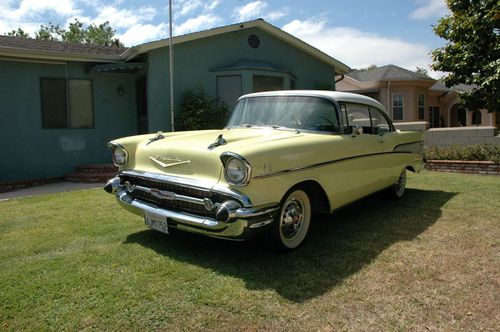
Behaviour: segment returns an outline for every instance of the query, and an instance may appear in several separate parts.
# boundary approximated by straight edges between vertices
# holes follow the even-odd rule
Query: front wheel
[[[309,197],[306,192],[300,189],[295,189],[287,194],[280,205],[279,213],[275,217],[274,226],[271,233],[271,245],[277,250],[282,252],[292,250],[300,246],[306,237],[309,229],[311,218],[311,205]]]

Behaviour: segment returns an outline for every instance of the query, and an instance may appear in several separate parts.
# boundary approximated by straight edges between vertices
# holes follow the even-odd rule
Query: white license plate
[[[153,213],[145,212],[144,217],[145,220],[145,224],[148,228],[156,230],[162,232],[166,234],[169,234],[168,228],[167,217]]]

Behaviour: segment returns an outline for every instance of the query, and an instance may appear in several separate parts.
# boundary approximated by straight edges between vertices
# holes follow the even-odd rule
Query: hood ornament
[[[160,140],[164,138],[165,138],[165,137],[162,132],[163,131],[158,131],[155,137],[152,138],[147,141],[149,142],[145,144],[148,145],[155,141]]]
[[[226,139],[224,139],[222,134],[221,134],[217,137],[216,141],[208,146],[208,149],[211,150],[219,146],[224,145],[227,143]]]
[[[157,155],[155,156],[150,156],[149,158],[154,162],[160,166],[164,168],[180,165],[190,163],[190,160],[186,160],[184,161],[178,158],[174,157],[166,156],[161,156]]]

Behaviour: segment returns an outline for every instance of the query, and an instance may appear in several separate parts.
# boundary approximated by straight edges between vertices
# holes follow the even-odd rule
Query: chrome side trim
[[[118,173],[118,176],[123,175],[141,178],[147,180],[152,180],[191,187],[204,191],[212,191],[221,194],[230,196],[241,202],[243,207],[251,207],[252,205],[251,201],[249,197],[239,192],[225,186],[221,184],[216,184],[206,181],[202,181],[179,177],[148,172],[142,171],[123,170]]]
[[[399,151],[393,150],[395,151],[384,152],[380,152],[355,156],[332,160],[319,163],[293,168],[255,176],[254,179],[259,179],[276,176],[288,173],[297,172],[324,166],[331,164],[358,158],[368,157],[387,154],[400,153],[413,153],[408,151]]]

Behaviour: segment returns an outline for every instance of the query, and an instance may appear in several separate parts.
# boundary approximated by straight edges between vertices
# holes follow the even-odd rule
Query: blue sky
[[[413,70],[418,66],[427,68],[431,61],[429,54],[433,48],[443,46],[444,42],[433,34],[432,27],[439,18],[449,13],[443,0],[332,0],[328,1],[312,0],[174,0],[174,35],[183,34],[238,22],[262,18],[280,28],[300,38],[353,68],[365,67],[372,64],[379,65],[394,64]],[[119,38],[128,46],[168,37],[168,0],[117,0],[113,1],[91,0],[0,0],[0,34],[21,27],[32,34],[43,24],[50,22],[65,26],[75,18],[85,23],[102,23],[108,20],[116,30]],[[430,72],[434,77],[440,74]]]

